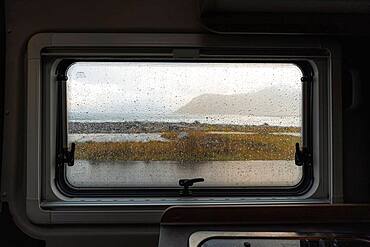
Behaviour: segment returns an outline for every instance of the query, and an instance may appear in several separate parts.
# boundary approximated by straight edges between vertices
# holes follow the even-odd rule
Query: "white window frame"
[[[27,214],[32,222],[45,224],[66,223],[158,223],[165,208],[174,205],[199,205],[222,204],[232,205],[253,204],[321,203],[340,202],[342,197],[341,102],[340,55],[338,47],[331,42],[313,38],[284,37],[265,40],[261,37],[222,36],[195,34],[111,34],[41,33],[33,36],[28,43],[27,54],[28,83],[27,116]],[[55,182],[55,148],[56,100],[55,73],[58,62],[70,56],[92,60],[98,56],[117,59],[126,54],[137,54],[137,49],[154,48],[166,48],[171,47],[178,51],[171,56],[194,57],[195,54],[186,50],[206,48],[217,50],[224,48],[246,49],[250,52],[243,57],[250,59],[266,59],[280,61],[291,61],[295,59],[303,59],[310,62],[315,71],[312,99],[312,126],[314,177],[313,184],[308,192],[298,196],[239,197],[204,197],[200,198],[140,197],[68,197],[60,192]],[[156,54],[144,54],[147,57]]]

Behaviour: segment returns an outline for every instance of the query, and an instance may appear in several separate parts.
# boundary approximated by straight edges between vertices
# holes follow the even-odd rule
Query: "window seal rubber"
[[[67,197],[74,198],[101,197],[181,197],[180,192],[183,187],[171,187],[167,188],[159,187],[93,187],[77,187],[72,185],[68,180],[66,174],[66,165],[57,164],[57,159],[55,162],[55,184],[61,194]],[[227,187],[210,187],[192,188],[192,197],[276,197],[301,196],[307,193],[311,188],[314,182],[313,164],[303,166],[301,180],[295,186]],[[303,83],[303,98],[302,121],[303,145],[312,152],[313,148],[313,143],[312,139],[313,135],[312,124],[313,114],[312,110],[313,92],[313,87],[314,79]],[[56,150],[58,155],[67,144],[67,136],[66,97],[66,88],[64,83],[58,85],[57,126]],[[305,59],[289,58],[287,59],[265,59],[261,60],[253,59],[234,60],[234,62],[241,62],[256,63],[260,62],[267,63],[287,63],[296,65],[302,72],[303,77],[310,78],[314,78],[314,71],[310,62]],[[133,60],[101,59],[97,57],[93,59],[71,58],[65,58],[60,61],[56,70],[57,75],[61,75],[66,76],[69,67],[76,62],[81,62],[85,61],[94,62],[131,61]],[[154,62],[229,62],[233,61],[223,59],[221,57],[215,60],[201,59],[183,60],[181,59],[171,60],[167,58],[161,59],[142,58],[136,62],[143,62],[147,61]]]

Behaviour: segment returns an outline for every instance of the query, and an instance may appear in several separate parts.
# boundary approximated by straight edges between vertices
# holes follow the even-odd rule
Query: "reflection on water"
[[[151,161],[147,162],[141,161],[96,161],[76,160],[74,167],[67,167],[67,178],[72,185],[79,187],[178,187],[178,179],[185,178],[203,177],[206,181],[195,186],[292,186],[297,184],[300,180],[302,176],[302,167],[295,166],[294,161],[286,161],[282,160],[274,161],[269,160],[263,161],[238,161],[188,162],[184,163],[173,161]]]
[[[162,137],[160,133],[102,133],[98,133],[94,134],[68,134],[68,142],[78,142],[80,143],[85,142],[138,142],[161,141],[170,141],[167,139]],[[224,134],[233,135],[246,135],[257,134],[254,132],[238,132],[216,131],[209,131],[208,134],[215,134],[226,135]],[[273,135],[282,135],[295,136],[300,137],[301,135],[300,133],[288,132],[274,132]]]
[[[119,133],[109,133],[105,134],[101,133],[98,133],[94,134],[68,134],[68,141],[71,142],[87,142],[91,141],[96,142],[138,142],[161,141],[166,141],[168,140],[162,137],[161,138],[161,133],[139,133],[135,134]]]

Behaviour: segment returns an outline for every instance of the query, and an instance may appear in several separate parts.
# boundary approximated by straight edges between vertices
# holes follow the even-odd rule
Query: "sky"
[[[302,73],[298,67],[292,64],[264,63],[204,63],[162,62],[78,62],[70,66],[67,72],[68,79],[67,83],[68,111],[75,113],[89,113],[156,114],[165,114],[172,113],[198,96],[204,94],[222,94],[227,95],[253,93],[268,87],[278,86],[286,90],[301,90],[301,79]]]

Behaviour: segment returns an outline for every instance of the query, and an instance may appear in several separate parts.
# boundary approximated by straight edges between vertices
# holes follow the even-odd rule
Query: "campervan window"
[[[309,89],[311,81],[306,80],[301,68],[294,63],[278,62],[206,61],[190,62],[186,61],[75,61],[68,66],[60,83],[59,103],[60,121],[64,123],[59,125],[59,155],[65,158],[60,165],[59,175],[65,186],[75,192],[97,191],[101,194],[106,191],[129,195],[168,195],[177,196],[181,194],[180,179],[201,178],[205,181],[193,184],[192,195],[197,196],[232,192],[237,194],[247,192],[259,193],[282,192],[297,189],[311,174],[303,165],[300,153],[302,146],[309,148],[309,124],[305,124],[309,110]],[[74,160],[68,161],[69,154],[74,155]]]

